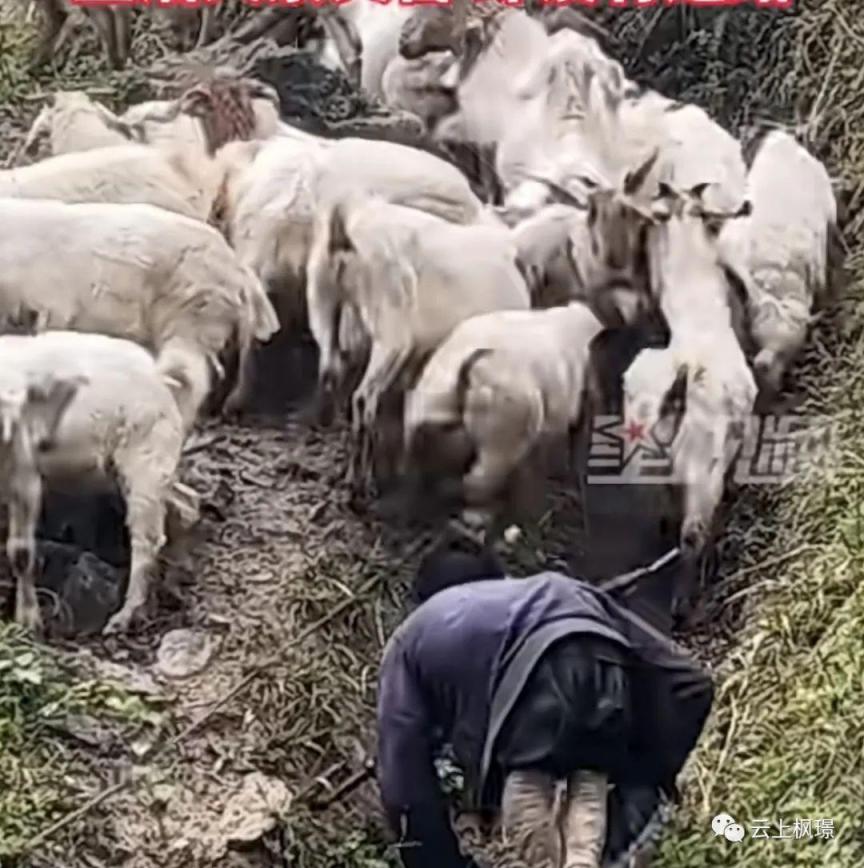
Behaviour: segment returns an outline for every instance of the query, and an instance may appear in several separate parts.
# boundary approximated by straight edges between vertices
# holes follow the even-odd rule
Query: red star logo
[[[624,433],[628,439],[633,442],[643,439],[645,432],[645,428],[644,424],[633,421],[631,421],[624,430]]]

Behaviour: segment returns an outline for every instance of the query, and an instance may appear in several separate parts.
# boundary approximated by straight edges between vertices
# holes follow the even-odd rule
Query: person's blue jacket
[[[412,868],[454,868],[468,864],[460,855],[433,765],[434,750],[442,743],[450,743],[464,771],[475,808],[493,806],[500,795],[500,771],[494,765],[494,740],[536,661],[551,644],[565,636],[593,634],[617,641],[630,651],[633,695],[637,734],[630,753],[612,777],[617,784],[657,786],[674,795],[674,780],[699,737],[713,699],[712,680],[682,649],[593,586],[560,574],[544,573],[530,578],[481,581],[441,590],[416,609],[396,630],[385,649],[379,680],[378,719],[378,780],[384,807],[397,834],[415,840],[415,846],[402,849],[403,862]]]

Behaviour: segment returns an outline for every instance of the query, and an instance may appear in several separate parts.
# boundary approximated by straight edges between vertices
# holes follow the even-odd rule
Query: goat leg
[[[15,621],[27,629],[37,633],[41,630],[42,624],[35,588],[35,538],[42,497],[41,477],[34,467],[15,467],[10,484],[9,526],[6,550],[16,581]]]
[[[673,618],[680,623],[685,623],[691,614],[693,598],[697,583],[699,564],[698,557],[691,555],[685,555],[682,559],[680,567],[675,580],[671,607]]]
[[[118,457],[117,470],[128,508],[126,520],[131,546],[130,577],[125,599],[120,610],[110,618],[103,630],[104,635],[125,631],[142,612],[147,604],[151,574],[156,565],[158,555],[165,543],[166,496],[171,492],[172,485],[170,464],[154,465],[149,452],[137,452],[130,455]],[[168,462],[168,456],[162,456],[163,461]]]
[[[361,449],[360,479],[367,488],[371,488],[371,482],[375,437],[375,427],[378,417],[378,411],[381,400],[391,389],[410,354],[410,346],[388,345],[375,342],[372,348],[366,370],[352,400],[352,429]]]

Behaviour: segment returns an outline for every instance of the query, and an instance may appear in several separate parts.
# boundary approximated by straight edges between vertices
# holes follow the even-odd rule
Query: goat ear
[[[52,439],[61,420],[66,410],[81,386],[88,382],[87,378],[81,376],[52,379],[47,383],[31,384],[27,389],[27,404],[30,409],[41,417],[44,425],[44,438]]]
[[[659,182],[657,192],[648,209],[646,216],[653,221],[665,222],[670,219],[674,209],[674,203],[680,196],[673,187],[665,181]]]
[[[343,252],[351,252],[354,248],[350,237],[348,233],[344,211],[342,205],[335,205],[331,211],[329,231],[329,252],[332,254]]]
[[[710,186],[710,182],[702,182],[693,186],[689,191],[692,196],[697,200],[701,201],[704,191]]]
[[[753,210],[752,200],[746,199],[739,208],[737,212],[732,216],[736,218],[741,217],[746,217],[751,215]]]
[[[642,187],[659,156],[659,148],[655,148],[649,157],[642,165],[627,173],[623,182],[623,191],[626,196],[634,195]]]
[[[481,22],[476,20],[469,23],[465,29],[462,56],[460,66],[460,78],[464,80],[479,57],[483,47],[483,28]]]

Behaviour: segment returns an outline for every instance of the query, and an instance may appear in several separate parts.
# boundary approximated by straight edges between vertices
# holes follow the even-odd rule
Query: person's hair
[[[419,565],[411,591],[411,599],[416,604],[421,604],[440,591],[450,587],[480,580],[505,578],[506,574],[504,566],[494,553],[488,550],[477,553],[471,553],[453,548],[437,548],[425,555]]]

